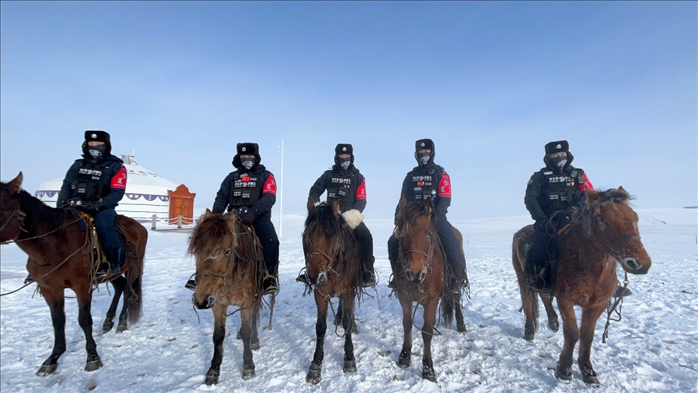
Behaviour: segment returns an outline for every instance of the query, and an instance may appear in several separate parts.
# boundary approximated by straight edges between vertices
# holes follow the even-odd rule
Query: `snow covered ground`
[[[510,257],[512,233],[530,221],[528,217],[506,217],[453,222],[464,234],[472,299],[464,308],[467,333],[459,335],[454,328],[441,328],[443,335],[433,339],[433,357],[438,383],[421,380],[422,335],[414,332],[412,367],[400,370],[395,364],[402,344],[401,310],[397,300],[388,296],[389,265],[385,243],[392,230],[391,221],[367,220],[376,243],[376,267],[380,278],[377,299],[365,298],[356,312],[360,333],[354,337],[358,373],[342,374],[343,340],[327,329],[322,379],[317,387],[304,382],[315,344],[315,306],[312,297],[302,297],[303,286],[293,280],[304,265],[300,236],[304,217],[297,215],[285,215],[280,261],[281,290],[274,313],[273,330],[260,330],[261,350],[254,353],[257,376],[249,381],[241,380],[242,343],[234,338],[239,325],[239,316],[230,316],[219,385],[208,387],[202,384],[212,356],[212,316],[210,310],[199,311],[200,323],[190,303],[191,293],[182,286],[194,269],[193,260],[185,258],[187,233],[150,232],[144,281],[144,304],[141,322],[120,335],[113,332],[95,337],[104,367],[94,372],[83,371],[86,358],[84,336],[77,322],[76,300],[66,300],[68,351],[61,357],[56,374],[44,378],[33,375],[52,350],[53,336],[49,311],[42,298],[33,294],[33,286],[0,299],[0,389],[4,392],[93,392],[288,391],[331,392],[462,391],[487,392],[534,391],[574,391],[587,390],[575,365],[572,383],[557,382],[552,373],[563,343],[562,333],[546,331],[544,315],[537,338],[530,343],[523,340],[523,315],[518,312],[520,300]],[[641,238],[654,261],[648,276],[631,276],[629,286],[635,293],[624,302],[622,322],[612,323],[607,344],[601,344],[604,321],[598,323],[591,359],[602,383],[599,392],[698,392],[698,296],[697,209],[647,209],[639,210]],[[2,246],[0,291],[7,292],[22,285],[26,257],[14,244]],[[94,330],[100,329],[111,297],[103,285],[93,298]],[[262,327],[268,323],[268,310],[262,314]]]

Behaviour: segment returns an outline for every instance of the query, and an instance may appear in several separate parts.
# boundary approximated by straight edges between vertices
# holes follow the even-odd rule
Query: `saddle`
[[[86,213],[73,209],[69,209],[73,215],[77,219],[80,230],[88,236],[87,242],[91,247],[91,254],[90,259],[92,267],[92,276],[94,276],[102,264],[110,264],[107,260],[92,220],[92,216]],[[124,228],[116,220],[115,227],[124,252],[125,252],[124,265],[128,260],[136,258],[136,251],[135,246],[129,241]],[[123,263],[119,267],[123,267]]]

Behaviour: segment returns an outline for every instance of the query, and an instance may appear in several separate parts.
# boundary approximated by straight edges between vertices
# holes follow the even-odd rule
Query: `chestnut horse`
[[[40,376],[50,375],[57,369],[59,357],[66,351],[65,330],[64,289],[69,288],[75,292],[79,309],[78,321],[85,334],[87,357],[85,371],[98,370],[102,365],[92,333],[91,305],[93,284],[90,277],[92,272],[91,256],[86,235],[81,229],[73,213],[66,209],[50,207],[20,188],[23,178],[21,171],[16,178],[8,183],[0,183],[0,242],[5,243],[14,241],[21,250],[28,254],[27,269],[37,284],[40,292],[50,309],[55,338],[53,352],[36,373]],[[122,292],[124,296],[124,306],[119,318],[117,333],[127,329],[127,319],[133,324],[139,320],[142,301],[141,284],[145,251],[148,234],[146,229],[136,221],[124,216],[117,216],[116,225],[122,229],[136,250],[136,255],[128,255],[122,271],[127,276],[116,275],[109,278],[116,290],[102,330],[107,333],[113,326],[112,320]]]
[[[315,384],[320,383],[324,349],[324,340],[327,327],[326,318],[331,297],[340,298],[341,319],[344,330],[345,349],[343,372],[354,373],[357,369],[353,350],[352,333],[354,333],[354,302],[357,295],[359,284],[360,258],[358,242],[353,237],[353,232],[339,212],[339,206],[337,200],[332,204],[322,203],[316,207],[310,198],[307,205],[308,214],[302,236],[306,265],[306,270],[314,295],[317,308],[316,338],[316,349],[305,381]]]
[[[577,362],[584,382],[590,385],[598,385],[599,381],[590,361],[591,348],[597,320],[606,309],[617,287],[616,263],[620,264],[625,271],[632,274],[646,274],[652,263],[640,239],[638,228],[638,216],[628,203],[631,197],[622,187],[604,191],[587,190],[588,203],[575,220],[560,250],[556,283],[552,289],[562,316],[565,342],[555,372],[556,378],[568,381],[572,379],[573,352],[577,342],[581,340]],[[526,289],[530,278],[526,257],[522,250],[527,240],[533,233],[533,226],[529,225],[516,232],[513,239],[513,265],[517,275],[525,316],[525,340],[533,340],[538,324],[538,298],[536,293]],[[549,327],[556,331],[558,322],[549,295],[541,295],[548,314]],[[575,304],[582,308],[581,329],[577,324],[574,308]]]
[[[456,313],[457,331],[462,333],[466,331],[460,304],[460,299],[452,294],[445,285],[445,253],[442,248],[436,229],[432,224],[434,217],[434,209],[431,199],[420,202],[407,203],[402,197],[396,221],[395,235],[399,241],[399,251],[395,274],[396,290],[403,312],[404,341],[397,364],[402,368],[409,368],[411,359],[413,315],[412,305],[414,301],[423,306],[423,326],[421,330],[424,343],[422,378],[437,382],[431,355],[431,344],[436,318],[436,312],[441,298],[442,317],[446,323],[450,323],[453,309]],[[454,231],[462,249],[462,234],[454,227]]]
[[[225,330],[228,306],[232,305],[240,307],[241,323],[239,334],[243,342],[243,365],[242,378],[246,380],[255,376],[255,368],[252,351],[260,348],[257,326],[262,297],[262,280],[265,274],[262,247],[253,230],[243,224],[234,213],[222,214],[212,214],[208,208],[197,223],[189,238],[188,253],[196,258],[196,289],[192,297],[193,305],[199,309],[212,309],[215,321],[213,336],[214,352],[210,367],[206,375],[205,384],[212,385],[218,382],[223,355],[223,345],[226,334]]]

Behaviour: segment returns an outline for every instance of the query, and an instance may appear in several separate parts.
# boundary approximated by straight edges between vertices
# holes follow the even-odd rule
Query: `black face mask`
[[[338,158],[337,160],[339,168],[342,170],[346,170],[350,167],[351,163],[351,158]]]
[[[241,166],[247,170],[249,170],[253,167],[255,163],[255,159],[251,158],[244,158],[246,159],[241,159]]]
[[[103,157],[106,152],[106,144],[101,144],[103,145],[95,146],[88,146],[88,152],[92,157],[94,159],[99,159]]]
[[[428,164],[431,157],[431,154],[429,153],[425,153],[427,154],[421,154],[417,156],[419,165],[421,165],[423,166]]]
[[[565,156],[560,156],[558,157],[552,158],[549,160],[551,167],[559,172],[564,168],[568,161],[568,158]]]

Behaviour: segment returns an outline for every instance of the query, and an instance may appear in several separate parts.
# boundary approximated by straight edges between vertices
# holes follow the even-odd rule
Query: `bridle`
[[[311,251],[310,253],[306,254],[306,270],[308,266],[308,262],[313,255],[320,255],[327,259],[328,263],[327,267],[327,271],[334,271],[333,268],[333,264],[336,260],[336,254],[333,258],[324,251],[316,247],[314,247]]]
[[[401,252],[401,259],[404,263],[405,259],[405,256],[409,254],[414,253],[421,255],[425,257],[425,264],[427,271],[431,270],[432,259],[434,250],[433,232],[428,230],[426,236],[429,242],[429,248],[428,252],[423,250],[419,248],[412,248]]]
[[[14,219],[15,219],[19,220],[23,228],[23,222],[26,215],[19,207],[16,207],[8,217],[6,221],[0,227],[0,234],[5,228]],[[7,240],[9,241],[2,242],[2,244],[7,244],[13,241],[11,240]]]

